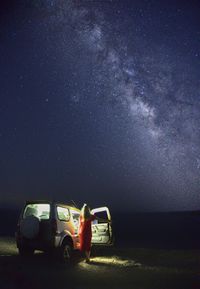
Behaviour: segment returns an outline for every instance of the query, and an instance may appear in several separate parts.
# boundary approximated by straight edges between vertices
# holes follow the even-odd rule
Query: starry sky
[[[53,199],[65,201],[73,200],[80,205],[85,201],[92,206],[107,205],[117,210],[150,211],[197,210],[200,205],[200,9],[200,1],[171,0],[167,1],[145,0],[96,0],[92,1],[62,0],[20,0],[18,1],[1,1],[0,8],[0,206],[20,204],[28,199]]]

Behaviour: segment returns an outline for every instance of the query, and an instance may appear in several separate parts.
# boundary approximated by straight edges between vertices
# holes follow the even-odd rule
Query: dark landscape
[[[0,288],[43,288],[47,286],[51,288],[129,288],[160,288],[164,289],[181,288],[196,289],[200,288],[200,276],[199,272],[200,258],[200,240],[199,225],[200,217],[199,212],[145,213],[113,213],[113,227],[115,238],[115,243],[113,247],[93,247],[92,254],[91,264],[84,263],[82,256],[76,252],[73,262],[70,266],[64,265],[40,252],[38,252],[31,258],[23,259],[19,257],[14,240],[14,233],[19,210],[8,210],[1,210],[0,221],[1,232],[0,245],[0,273],[1,275]]]

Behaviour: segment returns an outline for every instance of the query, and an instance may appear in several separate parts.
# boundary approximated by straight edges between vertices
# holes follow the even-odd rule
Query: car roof
[[[26,205],[31,204],[54,204],[59,206],[70,207],[70,208],[79,212],[81,210],[73,205],[74,204],[59,202],[58,200],[58,202],[54,200],[27,200],[26,203]]]

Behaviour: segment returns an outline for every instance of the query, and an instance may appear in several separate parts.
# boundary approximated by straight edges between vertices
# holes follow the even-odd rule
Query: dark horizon
[[[113,213],[114,215],[119,214],[119,216],[122,212],[122,214],[143,215],[156,215],[158,214],[165,215],[169,214],[174,215],[179,215],[183,214],[190,215],[200,215],[200,210],[137,210],[122,208],[118,208],[111,205],[113,204],[108,204],[104,203],[91,206],[91,204],[90,203],[90,208],[92,209],[97,208],[103,206],[107,206],[112,214]],[[77,202],[74,203],[70,201],[58,199],[27,199],[22,202],[20,202],[17,204],[7,202],[7,203],[0,204],[0,211],[10,212],[11,211],[20,212],[27,201],[54,201],[58,203],[70,205],[75,207],[79,209],[82,207],[83,203]]]
[[[122,246],[131,247],[165,249],[187,250],[192,249],[190,250],[200,249],[200,233],[199,228],[200,216],[200,212],[135,212],[121,212],[111,211],[112,221],[112,227],[115,240],[114,245],[118,247]],[[0,237],[10,237],[14,238],[20,213],[22,208],[14,209],[0,208],[0,225],[1,229],[0,233]]]

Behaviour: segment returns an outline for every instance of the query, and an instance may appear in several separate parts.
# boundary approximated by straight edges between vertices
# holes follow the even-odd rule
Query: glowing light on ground
[[[95,257],[90,259],[90,264],[86,263],[83,261],[79,263],[79,266],[86,268],[88,268],[88,266],[93,266],[91,265],[97,266],[101,266],[118,267],[139,267],[143,266],[139,263],[131,259],[122,259],[116,256],[106,257],[107,256],[104,256],[100,257]]]

